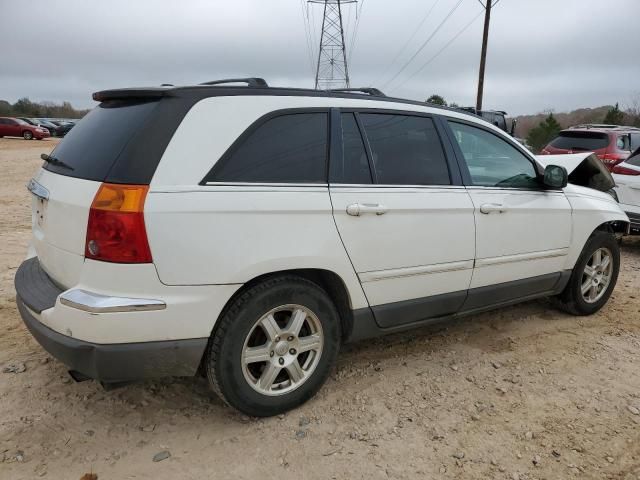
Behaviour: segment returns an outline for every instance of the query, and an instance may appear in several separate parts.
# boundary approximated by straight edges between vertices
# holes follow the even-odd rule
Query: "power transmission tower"
[[[313,4],[322,4],[324,8],[321,36],[316,69],[315,88],[320,89],[342,88],[349,87],[349,79],[341,5],[357,3],[357,0],[307,0]]]
[[[476,110],[478,111],[482,110],[483,96],[484,82],[487,48],[489,29],[491,10],[498,2],[500,0],[485,0],[484,4],[482,0],[478,0],[485,10],[485,15],[483,35],[480,64],[478,86],[477,95]]]

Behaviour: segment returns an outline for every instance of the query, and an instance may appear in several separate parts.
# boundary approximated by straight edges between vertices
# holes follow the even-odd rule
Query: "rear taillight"
[[[150,263],[152,259],[145,228],[143,208],[148,189],[148,185],[124,185],[103,183],[96,194],[91,206],[89,215],[85,248],[85,258],[118,263]]]
[[[624,175],[631,175],[635,176],[640,175],[640,171],[636,170],[620,165],[616,165],[612,167],[611,172],[614,173]]]
[[[614,165],[621,162],[627,158],[629,154],[611,153],[607,153],[599,156],[602,162],[610,168]]]

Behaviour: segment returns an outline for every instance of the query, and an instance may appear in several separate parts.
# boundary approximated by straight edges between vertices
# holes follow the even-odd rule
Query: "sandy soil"
[[[96,382],[71,383],[62,364],[47,355],[25,329],[14,305],[13,273],[24,257],[29,237],[29,197],[24,185],[39,166],[38,153],[51,149],[55,141],[0,140],[0,367],[25,366],[24,373],[0,373],[0,479],[76,479],[92,471],[102,479],[304,478],[315,479],[455,478],[476,479],[640,479],[640,239],[624,239],[621,276],[611,301],[598,315],[579,319],[558,312],[543,300],[454,322],[343,348],[337,370],[316,398],[296,410],[280,417],[256,420],[237,414],[212,395],[203,379],[172,379],[143,383],[107,392]],[[169,451],[170,457],[154,463],[154,455]]]

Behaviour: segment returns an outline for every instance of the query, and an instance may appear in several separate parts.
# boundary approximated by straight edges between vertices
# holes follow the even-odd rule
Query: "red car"
[[[38,126],[31,125],[20,119],[8,117],[0,117],[0,137],[8,136],[15,137],[22,137],[26,140],[36,139],[41,140],[50,136],[49,130]]]
[[[567,154],[588,151],[594,152],[610,171],[616,165],[626,159],[634,149],[640,146],[640,128],[609,125],[589,124],[581,125],[564,130],[542,150],[541,154]]]

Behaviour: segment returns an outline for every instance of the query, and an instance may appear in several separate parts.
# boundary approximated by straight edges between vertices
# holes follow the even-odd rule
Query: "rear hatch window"
[[[159,103],[158,99],[150,101],[113,100],[103,102],[91,111],[79,122],[74,127],[54,150],[50,155],[60,162],[46,163],[44,168],[54,173],[77,178],[102,182],[106,179],[113,165],[132,137],[140,130]]]
[[[553,140],[550,144],[550,146],[558,149],[563,149],[577,151],[592,151],[602,149],[607,147],[609,143],[609,139],[607,133],[597,132],[590,132],[576,131],[574,132],[561,132],[558,137]]]

